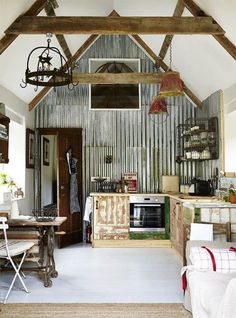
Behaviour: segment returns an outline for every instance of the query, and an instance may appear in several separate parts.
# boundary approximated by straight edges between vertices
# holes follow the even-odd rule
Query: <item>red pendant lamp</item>
[[[149,111],[149,114],[161,114],[165,113],[168,114],[167,109],[167,104],[166,99],[162,96],[158,96],[160,95],[156,96],[152,99],[152,100]]]
[[[172,55],[172,46],[170,43],[170,64],[169,69],[165,74],[164,72],[163,77],[160,84],[160,88],[159,95],[164,96],[175,96],[184,95],[184,86],[183,82],[180,78],[180,76],[178,72],[175,72],[171,71]]]
[[[184,95],[184,87],[183,82],[180,78],[180,76],[178,72],[174,72],[168,71],[163,76],[162,80],[160,84],[160,89],[159,94],[162,96],[175,96]]]

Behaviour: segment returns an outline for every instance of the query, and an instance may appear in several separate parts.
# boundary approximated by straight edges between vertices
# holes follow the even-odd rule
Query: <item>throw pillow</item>
[[[203,247],[190,247],[190,255],[189,257],[191,261],[194,270],[198,270],[207,271],[207,270],[225,273],[232,272],[236,272],[236,248],[233,247],[229,249],[222,249]]]

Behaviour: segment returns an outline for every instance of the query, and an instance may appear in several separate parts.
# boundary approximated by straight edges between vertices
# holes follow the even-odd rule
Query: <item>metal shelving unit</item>
[[[186,120],[184,124],[177,125],[177,146],[176,161],[180,163],[184,161],[198,161],[218,159],[219,155],[219,144],[218,121],[218,117],[212,117],[210,118],[190,118]]]

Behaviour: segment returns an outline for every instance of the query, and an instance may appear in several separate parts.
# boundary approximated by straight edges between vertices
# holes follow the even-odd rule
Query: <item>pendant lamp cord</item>
[[[172,43],[170,43],[169,50],[169,70],[173,69],[172,68]]]

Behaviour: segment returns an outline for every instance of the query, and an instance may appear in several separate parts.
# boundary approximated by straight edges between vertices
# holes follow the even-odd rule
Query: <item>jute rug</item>
[[[54,304],[47,304],[12,304],[0,305],[0,317],[3,318],[75,318],[191,318],[192,316],[189,312],[185,310],[182,304],[88,304]]]

